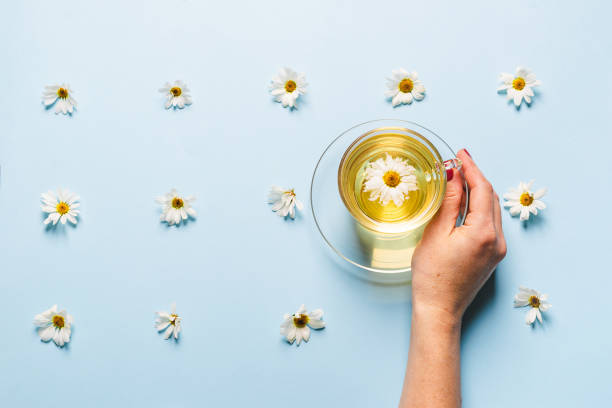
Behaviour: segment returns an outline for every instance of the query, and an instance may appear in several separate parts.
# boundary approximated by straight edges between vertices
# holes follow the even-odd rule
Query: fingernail
[[[447,170],[446,171],[446,175],[447,181],[451,181],[454,175],[454,172],[452,168]]]
[[[472,157],[468,150],[464,148],[465,153],[471,158]]]

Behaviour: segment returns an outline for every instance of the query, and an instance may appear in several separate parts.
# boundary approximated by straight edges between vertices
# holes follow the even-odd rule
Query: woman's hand
[[[415,251],[412,263],[413,279],[412,285],[413,299],[413,308],[428,313],[439,313],[448,315],[452,319],[461,319],[465,310],[506,253],[506,245],[502,230],[501,215],[499,199],[492,187],[476,165],[467,151],[463,150],[457,154],[463,163],[463,171],[470,190],[468,214],[463,226],[455,227],[464,194],[462,176],[456,169],[449,170],[446,195],[440,210],[425,230],[422,241]]]
[[[410,348],[406,377],[400,403],[400,408],[457,408],[461,406],[460,383],[460,341],[462,317],[467,307],[506,253],[506,245],[502,230],[499,199],[468,153],[464,150],[458,153],[470,192],[468,213],[463,226],[455,227],[464,195],[461,173],[453,169],[447,175],[447,191],[440,210],[426,228],[421,242],[415,251],[412,261],[412,314]]]

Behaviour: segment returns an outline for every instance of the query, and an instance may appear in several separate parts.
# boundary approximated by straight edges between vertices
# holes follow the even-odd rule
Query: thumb
[[[453,168],[448,170],[447,171],[447,180],[445,196],[438,212],[427,227],[430,230],[436,230],[450,234],[450,233],[455,227],[461,204],[464,192],[462,178],[460,172]]]

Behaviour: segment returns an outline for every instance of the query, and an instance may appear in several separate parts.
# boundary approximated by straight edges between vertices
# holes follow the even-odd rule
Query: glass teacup
[[[394,119],[384,119],[362,123],[343,132],[328,145],[316,165],[312,179],[310,199],[315,223],[325,241],[341,258],[368,272],[364,278],[389,283],[406,281],[410,275],[412,254],[421,238],[424,228],[438,210],[445,194],[448,169],[455,168],[460,169],[461,163],[446,142],[429,130],[413,122]],[[391,194],[383,188],[385,183],[389,187],[398,187],[403,193],[400,201],[397,192]],[[468,196],[460,209],[458,224],[462,223],[466,212]],[[386,170],[397,170],[395,174],[386,174]]]
[[[386,126],[369,130],[357,138],[346,150],[340,162],[338,170],[338,186],[341,198],[350,213],[360,225],[375,232],[384,233],[403,233],[420,229],[433,217],[438,210],[444,197],[446,186],[446,171],[452,167],[460,168],[460,161],[455,158],[444,161],[440,153],[433,143],[414,129],[396,126]]]

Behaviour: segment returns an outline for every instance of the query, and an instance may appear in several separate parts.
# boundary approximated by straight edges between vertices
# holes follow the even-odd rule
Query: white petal
[[[500,76],[500,81],[501,81],[507,84],[511,84],[514,78],[514,75],[507,73],[501,73]]]
[[[545,312],[549,310],[552,306],[550,303],[542,302],[540,305],[540,310],[543,312]]]
[[[292,326],[288,328],[286,334],[285,332],[285,337],[288,342],[292,343],[296,340],[297,334],[297,329],[294,325],[290,325]]]
[[[62,331],[63,330],[55,329],[54,333],[53,340],[57,346],[62,347],[64,346],[64,337]]]
[[[310,328],[307,326],[305,326],[305,327],[297,329],[298,344],[299,346],[300,337],[306,342],[308,342],[310,338]]]
[[[527,312],[525,320],[526,324],[531,324],[535,321],[537,312],[535,311],[538,309],[532,308]]]
[[[529,301],[527,300],[523,300],[515,299],[514,302],[514,307],[523,307],[528,305],[529,303]]]
[[[542,188],[538,190],[534,193],[534,199],[539,200],[537,199],[541,199],[547,192],[547,190],[546,188]]]
[[[312,328],[315,329],[321,329],[325,327],[325,323],[323,320],[312,318],[310,318],[309,321],[308,325]]]
[[[163,338],[167,340],[172,334],[174,329],[174,326],[170,325],[164,332],[163,334]]]
[[[163,321],[159,322],[156,326],[156,330],[158,331],[161,331],[165,329],[170,325],[170,321],[169,320],[167,321]]]
[[[398,92],[392,99],[392,106],[395,107],[401,104],[401,92]]]
[[[46,327],[42,327],[38,329],[38,334],[40,337],[42,341],[46,342],[50,341],[53,337],[55,333],[55,327],[51,325]]]

